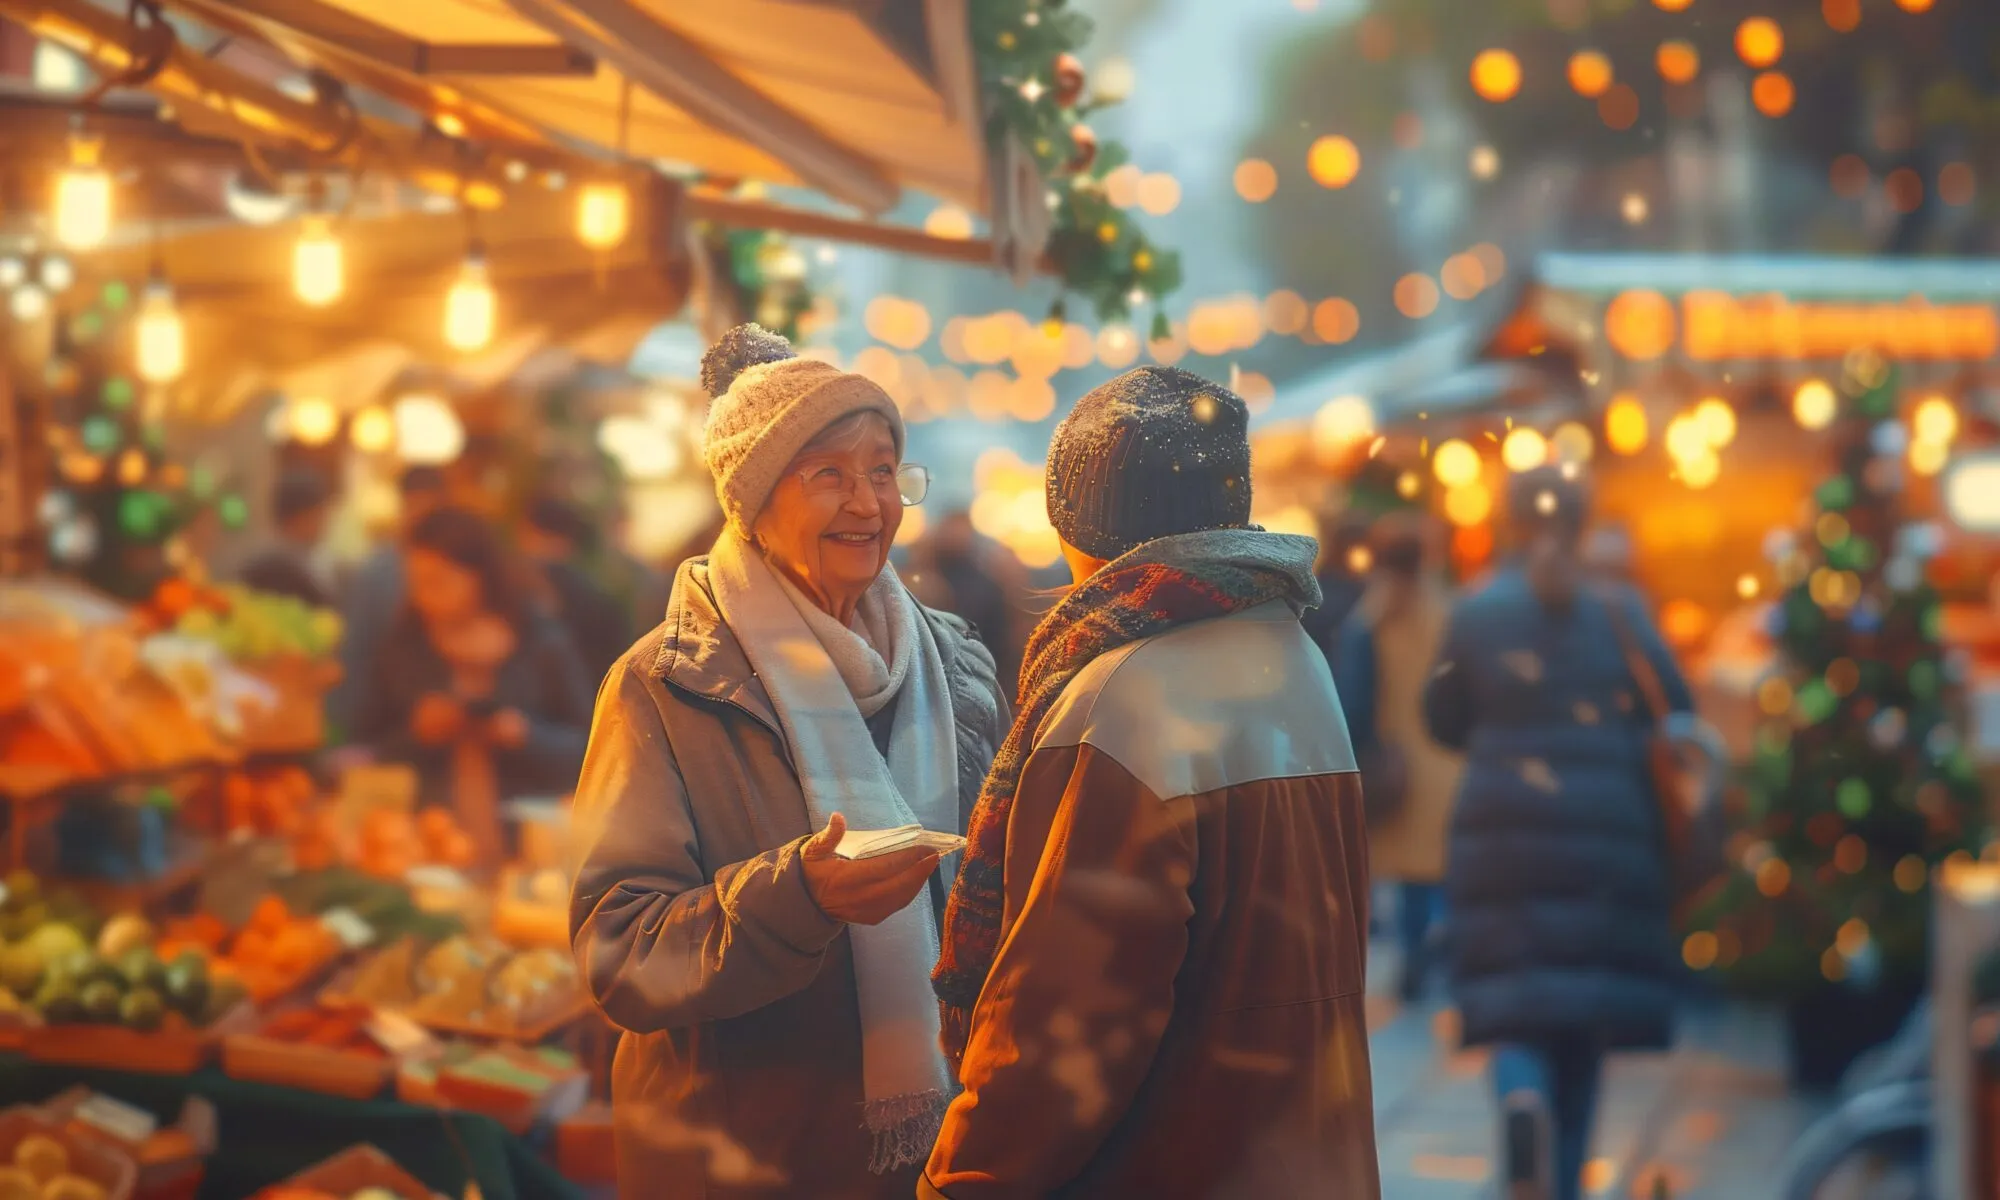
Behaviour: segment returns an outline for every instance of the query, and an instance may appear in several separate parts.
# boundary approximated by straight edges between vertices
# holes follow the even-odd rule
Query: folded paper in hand
[[[928,849],[942,855],[962,850],[966,844],[965,838],[929,830],[920,825],[913,824],[886,830],[866,831],[849,829],[835,849],[836,856],[851,860],[871,859],[913,847]]]

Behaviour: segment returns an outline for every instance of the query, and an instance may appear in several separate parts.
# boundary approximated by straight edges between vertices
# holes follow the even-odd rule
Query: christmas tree
[[[52,351],[43,373],[54,419],[50,448],[55,457],[54,487],[43,499],[41,516],[48,530],[50,556],[56,565],[109,594],[130,600],[145,600],[188,559],[191,548],[176,543],[177,535],[210,512],[226,527],[242,527],[249,513],[241,497],[226,493],[212,472],[189,468],[170,457],[162,414],[166,396],[138,379],[132,367],[134,298],[130,287],[114,280],[76,303],[55,321]]]
[[[1683,953],[1690,967],[1716,970],[1740,991],[1793,1001],[1837,983],[1856,988],[1909,985],[1925,978],[1931,881],[1940,862],[1979,854],[1987,839],[1979,785],[1954,718],[1961,667],[1942,645],[1941,599],[1925,576],[1938,539],[1934,527],[1905,522],[1898,510],[1911,434],[1897,418],[1897,373],[1878,359],[1860,356],[1849,364],[1828,426],[1837,471],[1816,490],[1809,533],[1775,536],[1770,550],[1785,590],[1772,609],[1772,632],[1783,660],[1759,687],[1760,726],[1753,760],[1741,781],[1731,872],[1698,901]]]

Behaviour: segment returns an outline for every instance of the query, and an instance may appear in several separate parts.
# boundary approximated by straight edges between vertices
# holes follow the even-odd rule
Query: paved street
[[[1609,1064],[1588,1181],[1591,1196],[1652,1200],[1655,1178],[1664,1171],[1674,1200],[1763,1200],[1771,1195],[1776,1168],[1799,1133],[1820,1110],[1815,1102],[1788,1097],[1784,1083],[1784,1032],[1776,1017],[1739,1010],[1693,1014],[1684,1021],[1680,1043],[1671,1055],[1621,1056]],[[1480,1053],[1454,1053],[1453,1015],[1439,1003],[1405,1011],[1389,996],[1375,995],[1369,1005],[1384,1200],[1488,1200],[1495,1195],[1495,1130],[1491,1095]],[[1392,986],[1394,955],[1374,956],[1370,976],[1377,990]]]

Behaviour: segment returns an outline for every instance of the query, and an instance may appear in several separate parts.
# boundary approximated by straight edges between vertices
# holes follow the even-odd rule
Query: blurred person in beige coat
[[[1378,742],[1400,756],[1408,780],[1401,803],[1373,820],[1370,827],[1371,878],[1398,883],[1397,920],[1403,967],[1397,991],[1406,1002],[1421,998],[1428,977],[1434,928],[1442,915],[1442,884],[1447,866],[1447,841],[1463,760],[1431,739],[1422,716],[1422,694],[1449,622],[1453,597],[1436,570],[1432,528],[1420,516],[1393,514],[1378,520],[1371,538],[1373,564],[1366,592],[1342,627],[1336,658],[1336,676],[1353,740],[1358,747]]]

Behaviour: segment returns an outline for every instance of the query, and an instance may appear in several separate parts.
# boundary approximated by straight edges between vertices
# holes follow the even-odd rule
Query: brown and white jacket
[[[1041,1197],[1325,1198],[1371,1200],[1380,1197],[1364,1004],[1368,864],[1359,775],[1332,678],[1289,603],[1275,602],[1126,646],[1093,661],[1069,685],[1039,732],[1009,820],[1000,951],[973,1015],[962,1081],[917,1195],[962,1200]]]

